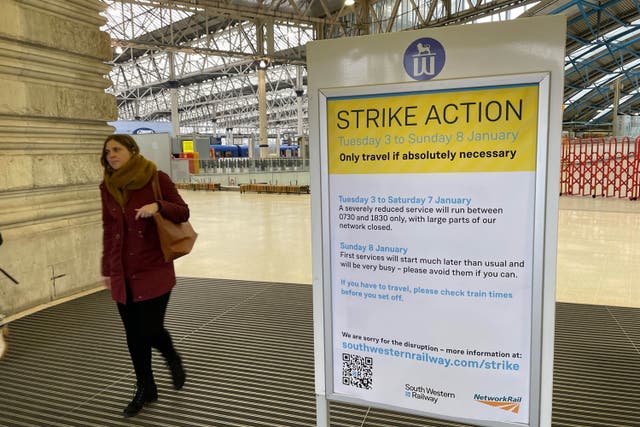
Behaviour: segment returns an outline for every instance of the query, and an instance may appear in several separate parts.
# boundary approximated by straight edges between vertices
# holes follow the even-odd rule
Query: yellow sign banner
[[[194,151],[194,141],[192,140],[182,140],[182,151],[185,153],[193,153]]]
[[[536,166],[539,87],[537,83],[507,86],[455,89],[430,92],[403,93],[327,98],[327,134],[329,174],[374,174],[535,171]]]

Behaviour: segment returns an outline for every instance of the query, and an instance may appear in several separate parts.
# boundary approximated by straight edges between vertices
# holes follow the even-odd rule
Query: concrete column
[[[617,77],[613,85],[614,96],[613,97],[612,121],[612,136],[621,136],[623,135],[619,135],[618,122],[618,111],[620,95],[620,85],[621,77]]]
[[[255,134],[254,136],[253,134],[249,136],[248,142],[249,146],[248,151],[248,156],[250,159],[254,159],[256,157],[255,154],[255,139],[256,141]]]
[[[303,102],[301,94],[300,96],[297,96],[297,136],[301,136],[303,133]]]
[[[226,128],[226,138],[225,145],[233,145],[233,128]]]
[[[99,158],[103,141],[114,129],[105,122],[118,119],[115,98],[103,91],[111,84],[104,77],[111,69],[103,63],[112,57],[109,36],[98,28],[106,22],[98,13],[106,6],[97,0],[0,0],[0,26],[3,36],[0,40],[0,86],[3,94],[0,103],[0,228],[5,242],[0,248],[0,265],[14,276],[21,284],[15,285],[0,275],[0,314],[9,315],[98,286],[101,282],[99,263],[102,237],[100,199],[97,186],[103,177]]]
[[[174,137],[177,135],[181,134],[180,129],[180,121],[178,109],[178,97],[177,88],[171,88],[170,91],[171,113],[171,117],[172,127],[173,132],[171,136]]]

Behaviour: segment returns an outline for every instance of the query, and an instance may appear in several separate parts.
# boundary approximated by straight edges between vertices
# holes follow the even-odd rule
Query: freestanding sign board
[[[313,162],[314,311],[316,332],[316,390],[319,398],[385,408],[487,426],[550,425],[558,176],[565,28],[561,17],[545,17],[498,24],[487,24],[314,43],[308,47],[310,113]],[[328,425],[324,420],[320,409],[317,424]]]

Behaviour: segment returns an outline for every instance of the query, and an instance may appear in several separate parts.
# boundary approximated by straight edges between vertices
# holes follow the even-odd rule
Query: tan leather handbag
[[[177,224],[165,218],[158,212],[153,215],[157,228],[160,242],[165,261],[168,262],[190,253],[196,241],[197,235],[189,221]],[[156,173],[153,179],[152,185],[155,196],[157,200],[163,200],[162,194],[159,185],[158,174]]]

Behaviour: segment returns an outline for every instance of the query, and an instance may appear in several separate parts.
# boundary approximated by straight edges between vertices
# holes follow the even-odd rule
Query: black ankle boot
[[[125,417],[132,417],[139,413],[145,404],[151,402],[156,401],[158,397],[156,385],[152,383],[153,384],[141,385],[137,385],[136,390],[134,396],[132,400],[123,411]]]
[[[184,385],[186,378],[186,373],[183,367],[181,358],[177,352],[172,355],[172,356],[167,358],[166,361],[171,373],[173,383],[175,390],[180,390]]]

